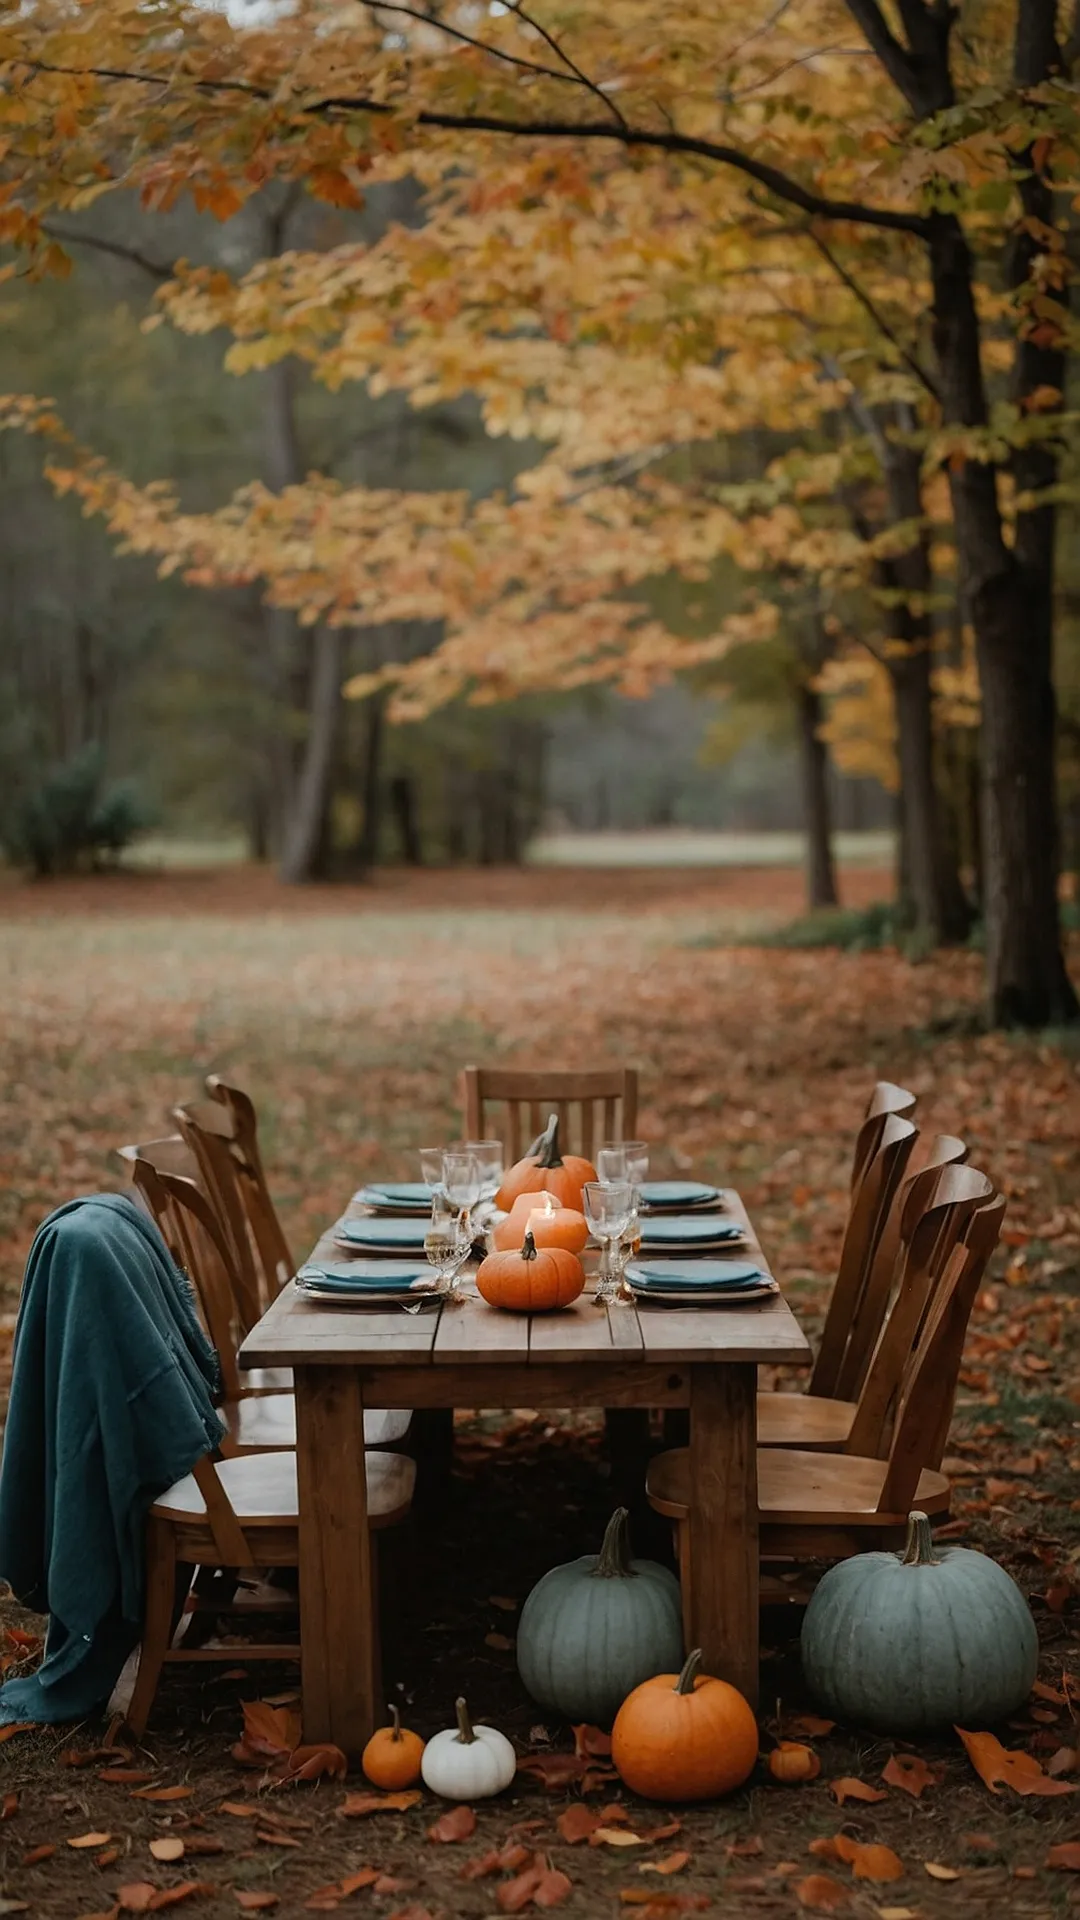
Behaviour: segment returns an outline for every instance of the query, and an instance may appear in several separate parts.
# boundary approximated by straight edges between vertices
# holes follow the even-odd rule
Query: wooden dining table
[[[691,1643],[703,1649],[705,1671],[732,1682],[756,1706],[758,1687],[759,1536],[756,1461],[756,1397],[758,1364],[808,1365],[811,1349],[781,1292],[756,1305],[706,1307],[594,1303],[590,1290],[569,1308],[549,1314],[516,1314],[486,1306],[467,1274],[461,1302],[437,1301],[410,1315],[397,1304],[377,1307],[318,1303],[288,1283],[244,1341],[239,1354],[240,1369],[291,1367],[296,1403],[299,1516],[299,1580],[303,1731],[306,1743],[332,1742],[351,1756],[359,1754],[382,1714],[383,1694],[377,1663],[371,1541],[366,1519],[363,1410],[369,1409],[689,1409]],[[768,1268],[740,1196],[727,1189],[724,1216],[743,1226],[746,1255]],[[342,1261],[331,1227],[314,1250],[312,1261]],[[367,1211],[353,1202],[346,1217]]]

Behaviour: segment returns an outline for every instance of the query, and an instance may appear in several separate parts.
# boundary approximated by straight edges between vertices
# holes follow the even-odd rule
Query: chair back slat
[[[865,1121],[860,1138],[871,1128],[876,1131],[876,1142],[853,1194],[837,1274],[808,1392],[827,1397],[839,1397],[838,1385],[853,1327],[886,1218],[918,1132],[911,1122],[890,1112]]]
[[[899,1276],[891,1309],[874,1350],[845,1450],[858,1456],[883,1458],[887,1454],[893,1414],[906,1370],[919,1340],[931,1297],[951,1253],[963,1235],[974,1212],[995,1197],[992,1181],[980,1171],[951,1163],[938,1168],[928,1166],[912,1177],[905,1200],[901,1228],[902,1251]]]
[[[501,1137],[509,1165],[523,1157],[532,1141],[542,1132],[552,1111],[557,1112],[562,1149],[591,1159],[604,1139],[634,1138],[637,1123],[638,1077],[636,1068],[582,1070],[536,1070],[467,1066],[461,1074],[461,1096],[465,1138]],[[487,1111],[492,1107],[499,1110],[496,1117]]]
[[[950,1425],[969,1318],[989,1261],[997,1243],[1006,1205],[1004,1197],[996,1195],[971,1213],[961,1238],[948,1255],[927,1309],[922,1329],[904,1376],[878,1511],[906,1513],[914,1502],[920,1473],[941,1462]]]
[[[206,1080],[209,1102],[185,1104],[172,1114],[199,1168],[201,1179],[221,1218],[232,1245],[240,1292],[240,1304],[246,1332],[254,1325],[296,1269],[269,1192],[259,1148],[255,1107],[247,1095],[213,1075]]]
[[[869,1163],[880,1141],[882,1124],[889,1115],[908,1119],[916,1106],[916,1094],[891,1082],[878,1081],[873,1088],[857,1138],[852,1162],[851,1187],[853,1196],[864,1176]]]
[[[963,1163],[967,1157],[966,1143],[953,1136],[935,1136],[917,1172],[911,1170],[911,1160],[918,1155],[921,1141],[914,1141],[903,1178],[898,1182],[887,1210],[859,1302],[856,1307],[836,1381],[835,1397],[851,1401],[859,1399],[889,1308],[901,1266],[901,1248],[906,1248],[917,1221],[933,1200],[942,1168]]]
[[[219,1356],[224,1398],[231,1401],[240,1397],[241,1387],[236,1357],[240,1332],[236,1301],[235,1276],[231,1250],[211,1203],[192,1180],[160,1170],[135,1150],[127,1149],[135,1156],[131,1162],[133,1183],[155,1221],[172,1256],[191,1281],[205,1329]]]

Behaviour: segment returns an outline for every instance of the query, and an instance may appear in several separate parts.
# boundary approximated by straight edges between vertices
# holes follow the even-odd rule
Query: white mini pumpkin
[[[464,1698],[456,1701],[457,1726],[438,1733],[427,1742],[422,1756],[421,1771],[424,1782],[432,1791],[446,1799],[465,1802],[495,1796],[511,1783],[517,1770],[516,1752],[507,1737],[495,1728],[472,1724]]]

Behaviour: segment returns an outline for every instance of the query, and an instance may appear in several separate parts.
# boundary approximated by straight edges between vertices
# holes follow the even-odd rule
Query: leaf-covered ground
[[[0,896],[0,1285],[9,1329],[29,1237],[42,1214],[69,1195],[108,1183],[111,1147],[164,1132],[169,1106],[216,1069],[252,1088],[263,1116],[271,1177],[291,1239],[301,1252],[365,1174],[412,1171],[410,1148],[455,1129],[454,1075],[467,1059],[499,1056],[542,1063],[625,1056],[644,1070],[643,1130],[657,1143],[656,1167],[693,1168],[740,1186],[797,1308],[811,1324],[827,1292],[843,1218],[851,1134],[872,1080],[887,1075],[916,1089],[922,1126],[961,1133],[1010,1196],[1006,1242],[973,1320],[953,1442],[956,1535],[993,1548],[1031,1593],[1044,1645],[1044,1695],[1001,1736],[1074,1780],[1072,1695],[1079,1698],[1076,1466],[1080,1465],[1080,1096],[1074,1043],[980,1032],[978,958],[951,954],[914,969],[893,955],[846,956],[706,944],[798,911],[797,874],[532,874],[388,876],[371,890],[286,894],[248,873],[6,889]],[[428,1840],[439,1805],[347,1818],[339,1810],[357,1780],[266,1793],[230,1757],[245,1699],[294,1688],[294,1673],[167,1676],[146,1749],[128,1764],[190,1794],[150,1801],[100,1776],[110,1763],[65,1764],[92,1751],[103,1729],[22,1734],[0,1747],[0,1899],[72,1920],[177,1890],[206,1919],[260,1909],[248,1896],[277,1895],[279,1913],[302,1912],[313,1893],[377,1915],[486,1915],[519,1909],[537,1852],[572,1883],[542,1882],[567,1914],[767,1913],[950,1914],[972,1909],[1049,1916],[1073,1903],[1080,1801],[988,1791],[952,1737],[917,1748],[935,1776],[919,1797],[880,1778],[892,1755],[912,1749],[840,1729],[800,1734],[821,1754],[821,1773],[805,1786],[777,1786],[766,1773],[727,1803],[662,1816],[601,1781],[586,1801],[606,1832],[660,1833],[638,1845],[580,1837],[579,1793],[525,1779],[460,1841]],[[388,1650],[388,1674],[422,1733],[447,1723],[456,1691],[532,1749],[569,1750],[570,1735],[531,1708],[516,1683],[512,1649],[516,1606],[547,1565],[593,1546],[611,1504],[599,1430],[518,1413],[507,1423],[489,1415],[460,1422],[453,1497],[437,1522],[423,1520],[404,1586],[412,1601]],[[767,1619],[763,1746],[806,1711],[789,1620]],[[838,1804],[829,1783],[847,1779],[885,1794]],[[876,1882],[864,1870],[894,1866],[859,1843],[891,1848],[902,1877]],[[508,1864],[472,1878],[471,1867],[505,1845]],[[224,1802],[260,1805],[260,1820],[220,1811]],[[856,898],[872,898],[882,877],[858,874]],[[36,1624],[8,1605],[7,1626],[32,1633]]]

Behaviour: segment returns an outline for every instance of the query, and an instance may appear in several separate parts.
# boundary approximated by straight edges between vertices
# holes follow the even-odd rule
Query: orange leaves
[[[513,1879],[502,1884],[496,1891],[496,1900],[501,1912],[511,1914],[518,1913],[531,1905],[544,1910],[560,1906],[573,1890],[573,1884],[566,1874],[550,1865],[542,1854],[538,1853],[533,1856],[532,1864]]]
[[[423,1798],[419,1788],[396,1792],[361,1792],[349,1793],[338,1810],[340,1815],[351,1818],[362,1817],[382,1813],[407,1811]]]
[[[440,1843],[457,1843],[471,1836],[476,1829],[477,1819],[475,1811],[467,1805],[460,1805],[441,1815],[428,1830],[427,1837],[429,1841]]]
[[[901,1878],[905,1869],[896,1854],[887,1846],[877,1843],[860,1843],[842,1832],[834,1836],[822,1837],[810,1842],[809,1851],[820,1858],[850,1865],[855,1877],[876,1882],[886,1882]]]
[[[19,1809],[19,1796],[17,1792],[10,1791],[0,1796],[0,1823],[6,1822],[17,1814]]]
[[[844,1777],[829,1782],[829,1790],[839,1806],[850,1800],[868,1804],[881,1801],[887,1798],[886,1793],[856,1778]]]
[[[334,1745],[304,1746],[300,1744],[300,1720],[297,1712],[265,1701],[243,1702],[244,1729],[241,1739],[231,1749],[233,1759],[241,1766],[259,1769],[278,1786],[315,1782],[322,1778],[343,1779],[347,1771],[347,1757]],[[161,1794],[147,1792],[145,1797],[179,1797],[179,1791],[170,1789]]]
[[[307,185],[314,198],[331,205],[359,210],[364,204],[363,196],[346,174],[341,169],[328,166],[315,166],[307,176]]]
[[[572,1804],[559,1815],[556,1823],[560,1836],[567,1844],[576,1845],[589,1838],[600,1827],[602,1823],[599,1815],[579,1802]]]
[[[880,1775],[886,1785],[893,1786],[918,1799],[928,1786],[939,1784],[941,1777],[941,1769],[932,1768],[918,1755],[901,1753],[892,1756]]]
[[[1045,1863],[1048,1868],[1059,1871],[1080,1872],[1080,1842],[1059,1842],[1048,1849]]]
[[[667,1876],[680,1872],[685,1869],[690,1859],[690,1854],[685,1850],[677,1850],[657,1861],[642,1862],[638,1870],[644,1873],[654,1873]]]
[[[304,1902],[305,1909],[313,1911],[335,1911],[342,1900],[348,1898],[354,1893],[376,1885],[381,1877],[381,1869],[365,1866],[344,1877],[341,1881],[332,1883],[312,1893]]]
[[[185,1841],[180,1835],[166,1835],[149,1840],[149,1850],[154,1859],[163,1863],[174,1863],[184,1858],[185,1850]]]
[[[1075,1784],[1048,1776],[1035,1758],[1024,1751],[1005,1750],[995,1736],[984,1732],[972,1732],[957,1728],[957,1732],[977,1773],[991,1792],[997,1794],[1004,1783],[1023,1796],[1050,1796],[1075,1793]]]
[[[142,1799],[154,1802],[174,1802],[191,1797],[195,1789],[190,1785],[179,1784],[165,1787],[138,1787],[133,1789],[131,1798]]]
[[[805,1877],[797,1883],[794,1890],[800,1905],[810,1911],[832,1913],[850,1905],[851,1897],[848,1888],[831,1876],[824,1874],[813,1874]]]

